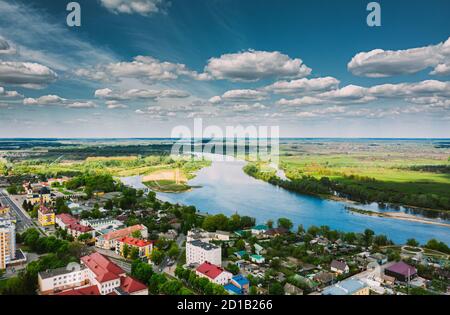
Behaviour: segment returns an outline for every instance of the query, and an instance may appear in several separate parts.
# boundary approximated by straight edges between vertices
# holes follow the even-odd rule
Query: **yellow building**
[[[42,187],[39,191],[39,193],[28,194],[27,197],[27,202],[33,205],[40,203],[51,203],[53,200],[54,195],[53,195],[48,187]]]
[[[16,245],[15,236],[15,225],[9,220],[0,220],[0,270],[5,269],[8,264],[15,258]]]
[[[41,226],[50,226],[55,224],[55,214],[53,211],[42,205],[41,205],[38,211],[38,221]]]
[[[0,205],[0,216],[5,216],[5,217],[9,215],[10,209],[9,207],[3,206]]]

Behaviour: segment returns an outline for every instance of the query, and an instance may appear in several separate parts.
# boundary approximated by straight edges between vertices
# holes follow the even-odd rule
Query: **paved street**
[[[2,190],[0,190],[0,202],[5,205],[10,207],[12,212],[14,215],[17,221],[16,225],[17,229],[17,232],[22,232],[30,228],[35,227],[36,227],[33,222],[32,220],[26,212],[17,204],[16,204],[6,192]]]

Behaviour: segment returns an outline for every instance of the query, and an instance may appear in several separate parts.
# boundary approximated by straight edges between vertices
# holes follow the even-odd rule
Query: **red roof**
[[[405,263],[406,262],[400,261],[385,269],[394,273],[400,274],[406,277],[415,275],[417,272],[416,268]]]
[[[147,289],[147,288],[144,284],[133,278],[129,276],[127,276],[121,278],[121,287],[124,291],[128,293],[132,293],[140,291]]]
[[[81,260],[96,276],[97,281],[104,282],[120,278],[120,276],[126,273],[118,266],[102,255],[98,253],[94,253],[87,256],[82,257]]]
[[[215,265],[208,262],[205,262],[199,266],[196,270],[197,271],[212,279],[214,279],[220,275],[220,274],[225,271],[220,267]]]
[[[58,220],[59,219],[66,225],[67,229],[74,230],[82,233],[86,233],[91,231],[94,229],[92,228],[87,226],[81,225],[77,219],[71,215],[69,214],[64,213],[62,214],[57,215]]]
[[[66,225],[69,225],[78,222],[78,220],[76,218],[69,214],[65,213],[61,214],[58,214],[56,217],[60,220]]]
[[[96,285],[92,285],[92,286],[81,288],[73,289],[55,294],[56,295],[100,295],[100,293],[97,286]]]
[[[135,225],[126,228],[115,231],[110,232],[106,234],[105,234],[103,238],[106,240],[112,240],[120,238],[125,237],[132,234],[133,232],[143,230],[145,227],[142,225]]]
[[[118,240],[119,242],[127,244],[133,246],[142,247],[147,246],[153,243],[152,241],[143,240],[131,237],[123,237]]]

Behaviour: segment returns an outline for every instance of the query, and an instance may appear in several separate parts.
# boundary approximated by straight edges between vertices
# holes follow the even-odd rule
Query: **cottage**
[[[406,282],[417,276],[417,271],[414,267],[409,265],[402,261],[399,262],[394,264],[385,269],[385,275],[391,276],[395,278],[397,281]]]
[[[284,285],[284,289],[285,295],[303,295],[303,290],[289,283],[287,283]]]
[[[339,260],[333,260],[331,263],[330,270],[338,274],[344,274],[349,272],[349,267],[346,263],[345,261]]]

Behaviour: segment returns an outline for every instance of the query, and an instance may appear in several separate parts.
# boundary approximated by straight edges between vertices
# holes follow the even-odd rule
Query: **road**
[[[33,222],[33,221],[25,211],[14,202],[8,194],[1,190],[0,191],[0,202],[4,205],[9,206],[17,221],[16,226],[18,232],[22,232],[30,228],[34,228],[36,227]]]
[[[179,255],[172,266],[168,266],[169,262],[171,259],[167,257],[165,257],[163,261],[157,269],[157,272],[164,272],[169,274],[170,275],[174,276],[174,271],[176,268],[176,263],[180,257],[180,256],[183,252],[183,247],[182,247],[184,240],[185,242],[186,236],[183,234],[181,232],[176,241],[177,245],[180,250],[180,254]]]

